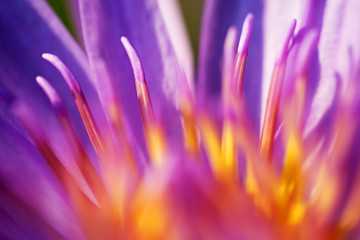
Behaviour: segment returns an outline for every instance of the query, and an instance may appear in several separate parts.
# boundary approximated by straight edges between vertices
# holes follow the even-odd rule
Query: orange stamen
[[[136,51],[130,43],[127,38],[123,37],[122,36],[121,40],[129,57],[134,74],[138,100],[139,100],[140,110],[145,130],[150,155],[155,166],[160,166],[164,163],[165,157],[165,141],[163,132],[161,128],[157,123],[154,114],[150,96],[144,75],[143,70],[140,59]]]
[[[262,128],[260,139],[260,154],[269,161],[271,161],[273,151],[274,139],[279,108],[284,75],[285,70],[288,51],[289,44],[294,32],[296,24],[296,20],[293,20],[290,25],[284,42],[281,47],[281,50],[274,68],[270,86],[268,98],[266,106],[265,115]]]
[[[69,87],[74,97],[75,102],[78,108],[79,112],[84,124],[91,141],[97,154],[100,159],[102,159],[102,154],[104,151],[103,138],[98,128],[85,97],[79,84],[77,80],[73,74],[69,69],[57,56],[47,53],[42,55],[43,58],[48,61],[57,68],[65,80]]]

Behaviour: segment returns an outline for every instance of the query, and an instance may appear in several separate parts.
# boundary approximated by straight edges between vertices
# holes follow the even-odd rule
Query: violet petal
[[[27,103],[38,118],[39,126],[45,126],[52,131],[46,131],[50,143],[57,151],[61,155],[62,150],[61,130],[51,105],[45,95],[35,81],[35,76],[40,75],[46,77],[57,90],[64,102],[81,139],[83,144],[90,153],[94,153],[70,91],[61,77],[58,71],[40,57],[45,52],[50,52],[58,56],[69,65],[77,77],[85,93],[88,98],[96,116],[101,116],[99,113],[99,104],[97,95],[91,82],[87,71],[88,67],[86,56],[44,0],[29,0],[25,1],[15,0],[0,1],[0,82],[16,99]]]
[[[347,83],[356,70],[353,68],[358,64],[360,57],[360,29],[356,26],[360,19],[358,12],[360,11],[360,5],[359,1],[353,0],[347,1],[328,1],[325,8],[322,26],[320,34],[319,51],[319,55],[320,69],[318,87],[314,95],[306,131],[309,132],[320,122],[322,118],[331,107],[339,83],[342,90],[345,90]]]
[[[244,82],[244,94],[254,126],[259,126],[260,122],[260,116],[261,82],[262,78],[261,71],[257,70],[262,68],[262,50],[263,46],[262,25],[262,14],[263,10],[262,1],[245,1],[227,0],[223,1],[217,0],[210,0],[205,2],[205,8],[202,20],[202,29],[200,39],[200,44],[198,68],[198,89],[201,99],[213,99],[221,93],[221,64],[223,48],[226,32],[230,26],[235,25],[240,32],[244,19],[250,11],[254,16],[254,23],[245,71]]]
[[[14,219],[15,223],[14,228],[28,225],[31,219],[41,219],[44,225],[42,227],[41,220],[35,224],[41,231],[47,228],[68,239],[75,239],[82,238],[79,225],[63,190],[60,186],[54,175],[34,146],[16,130],[0,118],[0,161],[1,165],[0,172],[0,187],[1,193],[0,209],[3,208],[9,218]],[[17,232],[9,232],[9,229],[3,229],[5,225],[1,225],[0,231],[17,237]],[[11,205],[18,202],[26,207],[19,208],[19,205]],[[32,234],[37,235],[36,229],[32,229]]]

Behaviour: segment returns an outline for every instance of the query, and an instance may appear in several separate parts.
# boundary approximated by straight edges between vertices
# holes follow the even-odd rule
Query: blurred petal
[[[268,91],[269,91],[270,81],[278,48],[287,26],[290,21],[295,18],[298,22],[295,34],[299,33],[299,30],[307,31],[312,28],[316,29],[320,32],[322,22],[322,18],[325,4],[324,0],[319,1],[309,0],[283,1],[271,0],[269,1],[264,1],[264,6],[263,31],[264,35],[263,64],[263,80],[262,91],[261,114],[263,114],[266,103]],[[318,65],[317,54],[313,54],[310,60],[312,63],[312,68],[309,72],[310,91],[314,91],[317,86],[318,72]]]
[[[20,134],[1,119],[0,120],[0,162],[1,166],[0,171],[0,189],[1,193],[0,204],[0,211],[5,212],[8,220],[4,220],[1,216],[0,221],[7,224],[0,224],[0,233],[13,237],[25,238],[17,231],[21,230],[35,236],[41,236],[36,231],[43,231],[53,237],[55,233],[68,239],[81,239],[82,235],[79,229],[79,225],[65,196],[57,181],[34,146]],[[13,233],[11,229],[4,229],[11,226],[15,228]],[[37,227],[41,229],[29,229],[28,226]],[[21,229],[23,227],[28,229]]]
[[[180,129],[180,122],[176,117],[174,105],[178,97],[179,82],[183,80],[174,51],[161,15],[158,8],[156,0],[128,0],[122,1],[80,0],[80,10],[86,50],[89,57],[91,66],[96,78],[100,96],[105,112],[111,102],[120,97],[125,114],[138,141],[144,146],[144,137],[139,109],[135,86],[129,60],[120,42],[121,35],[127,37],[137,50],[142,62],[151,98],[155,107],[155,114],[163,120],[168,130]]]
[[[240,29],[243,20],[247,13],[252,12],[254,15],[254,31],[251,37],[249,50],[249,54],[246,65],[244,81],[244,91],[251,117],[256,126],[259,126],[264,111],[272,73],[276,57],[277,51],[280,45],[287,26],[293,18],[298,20],[298,25],[296,32],[301,28],[307,27],[305,29],[315,28],[320,31],[322,24],[322,18],[326,1],[303,0],[291,1],[291,2],[279,0],[259,1],[242,1],[228,0],[224,1],[212,0],[207,0],[205,7],[205,11],[203,16],[199,62],[199,92],[205,96],[216,95],[221,92],[220,79],[220,63],[223,43],[226,31],[230,25],[235,25]],[[311,81],[318,79],[316,61],[311,73]],[[317,87],[316,81],[313,82],[311,88]]]
[[[269,92],[270,82],[279,47],[285,34],[288,25],[292,19],[297,19],[297,27],[295,33],[297,32],[301,23],[299,20],[301,16],[304,11],[305,6],[304,1],[300,0],[292,1],[286,1],[282,0],[278,1],[274,0],[264,1],[264,15],[262,20],[263,28],[264,43],[263,48],[263,72],[262,77],[263,81],[262,84],[261,115],[262,113],[261,119],[263,119],[264,115],[268,92]]]
[[[320,37],[319,48],[320,76],[318,87],[313,100],[307,126],[307,132],[311,131],[320,121],[326,112],[330,109],[336,93],[339,89],[338,86],[339,82],[342,91],[347,87],[347,83],[354,71],[354,65],[360,60],[360,30],[357,25],[360,20],[359,12],[360,10],[360,2],[356,0],[349,0],[345,1],[337,0],[329,0],[326,4]],[[341,79],[337,79],[336,74],[340,74]]]
[[[66,0],[69,12],[70,12],[71,18],[75,33],[76,37],[80,43],[83,48],[84,46],[84,41],[82,33],[81,23],[79,5],[79,0]]]
[[[46,52],[50,52],[57,55],[69,65],[79,80],[90,103],[97,117],[100,110],[97,96],[89,79],[87,71],[87,62],[86,57],[80,48],[67,31],[46,3],[42,0],[6,0],[0,2],[0,82],[15,98],[25,102],[30,106],[37,117],[39,126],[45,126],[52,131],[45,131],[52,146],[60,156],[62,156],[64,145],[63,135],[53,110],[47,98],[35,81],[35,76],[40,75],[46,77],[57,90],[64,101],[77,131],[86,149],[93,152],[93,151],[74,102],[70,91],[58,72],[49,64],[41,58],[42,53]]]
[[[187,35],[186,29],[182,15],[178,0],[157,0],[159,7],[161,13],[167,30],[174,49],[175,53],[182,68],[184,69],[190,88],[193,89],[194,63],[193,59],[193,55],[190,44],[190,41]]]

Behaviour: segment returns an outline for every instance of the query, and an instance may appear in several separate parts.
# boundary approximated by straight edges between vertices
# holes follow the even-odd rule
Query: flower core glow
[[[182,121],[182,142],[179,147],[169,140],[164,128],[155,115],[140,58],[136,51],[126,37],[120,38],[132,66],[147,145],[148,161],[144,170],[140,170],[126,128],[127,124],[120,103],[114,100],[105,109],[110,131],[97,125],[80,85],[70,69],[56,56],[49,53],[43,54],[43,58],[55,66],[62,75],[71,91],[87,132],[100,163],[100,170],[94,167],[77,136],[60,97],[45,78],[38,76],[36,81],[48,97],[58,117],[71,148],[71,154],[80,178],[76,178],[61,162],[48,144],[40,126],[36,126],[36,118],[25,107],[17,106],[16,115],[21,121],[28,134],[58,178],[68,195],[86,238],[91,239],[235,239],[239,237],[257,239],[333,239],[344,238],[359,224],[360,210],[360,192],[355,189],[360,180],[360,174],[355,173],[352,180],[342,172],[355,138],[357,116],[353,116],[358,103],[353,80],[337,97],[336,113],[326,135],[319,132],[305,136],[304,129],[307,114],[306,105],[308,66],[318,39],[317,32],[309,31],[301,39],[295,34],[296,20],[291,22],[280,46],[274,67],[260,135],[256,135],[248,117],[243,88],[244,76],[254,17],[250,13],[245,19],[239,42],[236,27],[231,27],[228,31],[223,50],[221,113],[214,117],[205,105],[199,104],[187,85],[181,89],[178,111]],[[287,69],[290,52],[294,57],[293,69]],[[290,87],[283,87],[286,80]]]

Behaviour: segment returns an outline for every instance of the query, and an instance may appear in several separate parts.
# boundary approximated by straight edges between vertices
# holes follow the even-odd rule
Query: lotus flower
[[[198,68],[194,72],[192,56],[177,3],[169,0],[88,0],[68,1],[74,8],[76,25],[81,29],[84,49],[74,40],[44,0],[1,0],[0,6],[0,239],[358,239],[360,211],[359,136],[359,117],[360,31],[358,27],[360,4],[355,0],[258,1],[206,0],[203,14]]]

